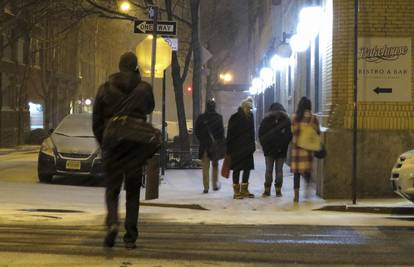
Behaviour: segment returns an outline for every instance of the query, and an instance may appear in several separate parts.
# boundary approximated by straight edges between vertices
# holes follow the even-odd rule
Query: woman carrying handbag
[[[301,177],[301,174],[308,183],[310,180],[314,153],[323,149],[320,139],[320,129],[318,119],[311,112],[311,101],[306,97],[302,97],[298,105],[296,113],[292,117],[292,131],[293,135],[291,153],[291,171],[294,175],[294,202],[299,202],[300,175]]]

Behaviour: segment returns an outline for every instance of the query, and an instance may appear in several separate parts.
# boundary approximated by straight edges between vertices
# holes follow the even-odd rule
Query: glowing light
[[[272,69],[268,68],[269,67],[265,67],[260,70],[260,77],[262,81],[263,81],[265,85],[268,85],[272,83],[273,77],[273,73]]]
[[[257,77],[252,80],[252,87],[255,88],[251,90],[253,91],[254,89],[256,92],[257,93],[261,93],[263,89],[263,84],[264,86],[263,80]]]
[[[303,39],[305,38],[309,40],[310,41],[314,39],[319,33],[321,29],[322,25],[322,21],[324,16],[322,8],[318,6],[314,6],[312,7],[308,7],[304,8],[300,11],[299,18],[299,22],[297,26],[297,32]]]
[[[257,89],[255,87],[251,86],[250,85],[249,92],[251,95],[256,95],[257,93]]]
[[[86,99],[85,102],[85,104],[89,106],[89,105],[93,104],[92,103],[91,99]]]
[[[310,40],[305,36],[299,34],[295,34],[290,38],[289,42],[294,52],[303,52],[307,50],[310,44]]]
[[[283,58],[276,54],[271,58],[270,63],[271,68],[276,71],[281,71],[285,69],[289,64],[289,58]]]
[[[231,73],[227,72],[228,73],[221,73],[219,76],[220,79],[224,82],[231,82],[233,79],[233,75]]]
[[[129,2],[127,1],[122,1],[120,4],[120,9],[122,12],[126,12],[130,10],[131,6]]]

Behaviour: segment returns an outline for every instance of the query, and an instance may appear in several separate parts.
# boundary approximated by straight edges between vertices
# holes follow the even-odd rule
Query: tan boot
[[[265,189],[263,195],[262,193],[262,197],[266,197],[270,196],[271,187],[266,187],[265,185]]]
[[[240,184],[233,184],[234,195],[233,196],[234,199],[243,199],[243,197],[240,192]]]
[[[275,187],[276,193],[276,197],[282,197],[282,195],[281,188],[279,187]]]
[[[295,189],[294,192],[294,200],[293,201],[297,203],[299,202],[299,189]]]
[[[247,183],[242,183],[241,186],[241,190],[240,192],[243,197],[252,198],[254,198],[254,194],[250,193],[248,189],[248,185],[250,184]]]

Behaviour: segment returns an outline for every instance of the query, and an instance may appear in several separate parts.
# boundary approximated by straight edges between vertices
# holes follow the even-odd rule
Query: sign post
[[[176,21],[158,21],[159,11],[159,6],[150,6],[148,12],[151,20],[138,20],[134,21],[134,33],[143,34],[152,34],[151,70],[151,84],[154,89],[155,74],[157,39],[157,35],[170,36],[176,36],[177,32]],[[146,195],[146,199],[151,199],[158,198],[159,176],[159,158],[153,158],[151,164],[148,165]],[[164,70],[163,93],[163,108],[162,129],[163,141],[161,154],[162,172],[163,176],[165,173],[165,150],[166,146],[165,141],[165,137],[166,133],[165,128],[165,70]],[[150,122],[152,122],[152,116],[150,116]]]

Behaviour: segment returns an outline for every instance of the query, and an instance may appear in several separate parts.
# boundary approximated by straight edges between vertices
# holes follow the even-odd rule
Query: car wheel
[[[40,182],[43,183],[51,183],[53,177],[52,175],[40,174],[38,176]]]

